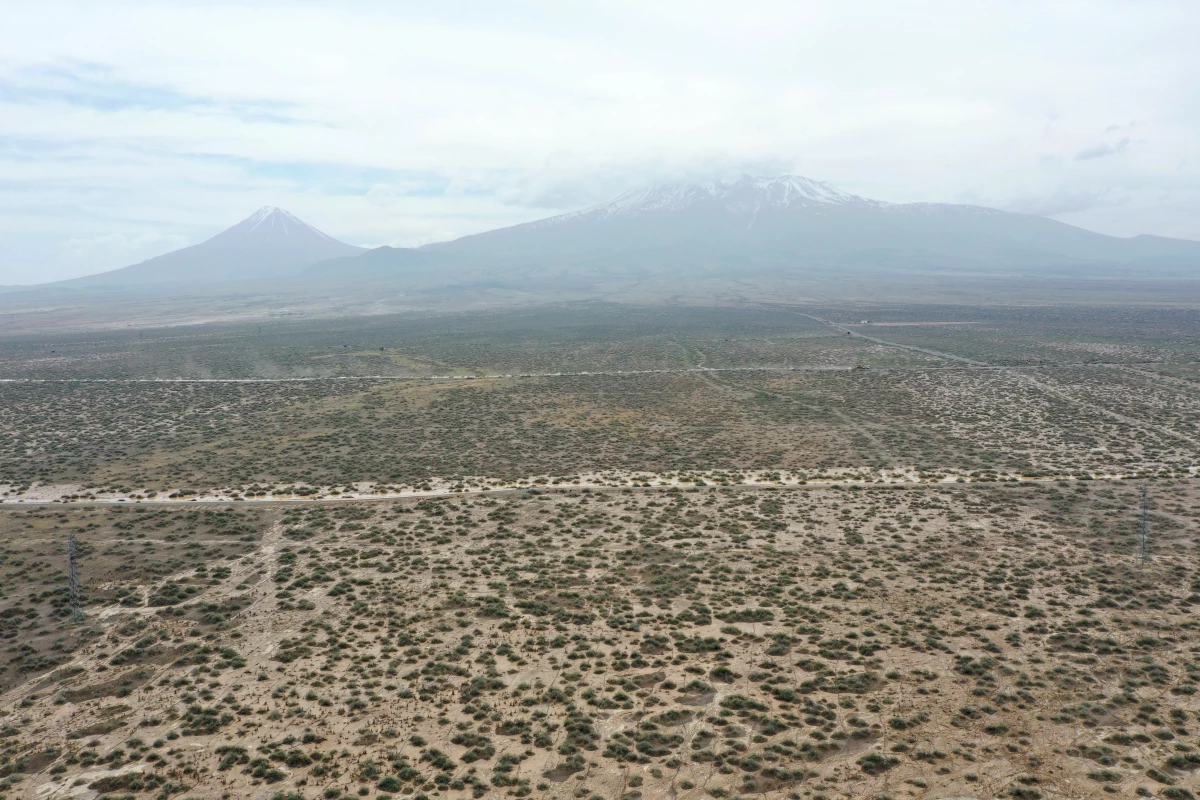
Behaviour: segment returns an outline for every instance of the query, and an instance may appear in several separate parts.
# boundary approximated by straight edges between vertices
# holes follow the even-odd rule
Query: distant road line
[[[274,378],[0,378],[0,383],[142,383],[159,384],[182,383],[231,383],[235,384],[327,382],[344,381],[380,382],[472,380],[560,377],[617,376],[727,372],[824,372],[853,371],[856,367],[836,365],[805,365],[803,366],[705,367],[626,370],[573,371],[415,376],[370,375],[360,376],[313,376]]]
[[[860,367],[837,365],[802,365],[798,366],[699,367],[634,370],[610,370],[438,375],[422,376],[418,375],[308,376],[271,378],[0,378],[0,384],[105,383],[120,384],[259,384],[284,383],[457,381],[534,378],[659,375],[754,372],[857,372]],[[993,365],[935,351],[854,334],[858,337],[885,346],[906,349],[959,362],[963,365],[888,367],[869,367],[871,372],[924,372],[955,371],[967,369],[1004,371],[1094,368],[1124,368],[1135,369],[1136,365],[1111,362],[1040,364],[1013,366]]]
[[[794,311],[794,313],[835,329],[852,337],[861,339],[885,346],[907,350],[968,364],[975,367],[981,367],[998,368],[994,365],[953,354],[917,346],[891,342],[866,335],[828,320],[802,312]]]
[[[934,481],[894,480],[881,482],[865,478],[847,478],[809,479],[804,481],[733,483],[727,484],[707,483],[701,486],[677,482],[626,485],[593,483],[546,485],[475,487],[453,490],[448,488],[382,493],[350,493],[339,495],[240,497],[209,495],[180,498],[138,498],[119,496],[90,499],[27,498],[7,497],[0,500],[0,508],[25,508],[33,506],[94,507],[119,505],[136,506],[236,504],[246,506],[285,504],[305,505],[354,502],[378,502],[431,499],[451,499],[484,495],[529,492],[541,494],[579,492],[609,492],[691,490],[788,490],[807,491],[851,487],[906,490],[927,488],[985,489],[1009,485],[1035,485],[1082,480],[1078,474],[1065,473],[1033,477],[1013,476],[1009,481],[977,480],[962,476]],[[1085,479],[1092,481],[1128,481],[1135,476],[1119,474],[1098,474]]]
[[[885,346],[908,350],[962,362],[978,368],[985,368],[1007,372],[1047,394],[1066,402],[1116,420],[1122,423],[1154,431],[1163,435],[1184,441],[1200,448],[1200,441],[1188,435],[1154,423],[1130,417],[1097,404],[1073,396],[1062,388],[1045,384],[1025,372],[1029,367],[1013,367],[990,364],[949,353],[888,341],[865,335],[833,322],[803,312],[795,311],[797,315],[805,317],[852,336]],[[1083,365],[1055,365],[1061,368],[1074,368]],[[1118,366],[1105,364],[1096,366]]]

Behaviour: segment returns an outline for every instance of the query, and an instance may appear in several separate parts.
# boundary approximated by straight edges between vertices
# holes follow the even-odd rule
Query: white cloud
[[[970,194],[1005,207],[1114,191],[1125,199],[1117,211],[1066,203],[1073,222],[1111,231],[1142,231],[1200,238],[1192,154],[1200,117],[1200,59],[1190,39],[1200,16],[1195,2],[1099,0],[890,3],[681,0],[482,3],[159,2],[46,0],[8,8],[0,37],[0,244],[11,256],[0,268],[0,284],[77,268],[67,240],[160,233],[198,241],[266,203],[282,206],[352,243],[414,244],[516,222],[600,200],[645,180],[791,170],[880,199],[943,201]],[[1139,147],[1124,139],[1115,120],[1135,120]]]
[[[189,245],[187,238],[176,234],[146,233],[131,235],[112,233],[89,238],[69,238],[63,245],[63,258],[69,264],[82,269],[82,275],[90,272],[116,268],[145,260]]]
[[[1075,156],[1075,160],[1080,161],[1095,159],[1119,154],[1125,152],[1133,141],[1128,137],[1124,137],[1114,143],[1101,143],[1079,151]]]
[[[1020,213],[1054,217],[1085,212],[1101,207],[1119,205],[1125,202],[1125,198],[1115,197],[1111,189],[1107,188],[1098,190],[1074,189],[1067,187],[1059,187],[1047,193],[1029,196],[1018,196],[1003,205],[1004,210]]]
[[[374,205],[381,207],[387,207],[393,205],[397,202],[398,197],[393,188],[383,184],[376,184],[369,189],[366,194],[366,198]]]

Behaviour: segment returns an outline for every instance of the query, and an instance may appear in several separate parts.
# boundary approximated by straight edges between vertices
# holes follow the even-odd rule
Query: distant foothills
[[[1026,277],[1192,279],[1200,276],[1200,242],[1145,235],[1126,238],[1106,236],[1043,217],[968,205],[924,203],[892,204],[844,193],[827,184],[795,175],[702,183],[665,184],[634,190],[593,208],[416,248],[360,248],[334,239],[282,209],[266,207],[209,240],[114,271],[28,288],[78,290],[141,289],[293,281],[312,287],[405,287],[422,291],[459,284],[521,287],[556,285],[583,287],[633,280],[753,280],[763,278],[801,279],[816,274],[873,274],[1018,275]]]

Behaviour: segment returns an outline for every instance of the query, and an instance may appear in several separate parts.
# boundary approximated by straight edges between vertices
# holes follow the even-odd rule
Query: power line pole
[[[1140,562],[1144,565],[1150,561],[1150,546],[1148,516],[1148,487],[1143,483],[1142,492],[1141,525],[1140,526]]]
[[[77,561],[77,545],[74,531],[68,531],[68,551],[69,561],[68,565],[70,606],[70,619],[73,624],[80,624],[84,619],[82,608],[81,592]]]

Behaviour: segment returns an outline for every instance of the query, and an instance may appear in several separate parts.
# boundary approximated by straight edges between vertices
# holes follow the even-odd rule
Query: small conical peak
[[[216,235],[213,241],[258,241],[263,242],[278,241],[283,239],[308,240],[320,239],[332,242],[338,242],[297,217],[283,208],[272,206],[263,206],[252,214],[235,225]]]

